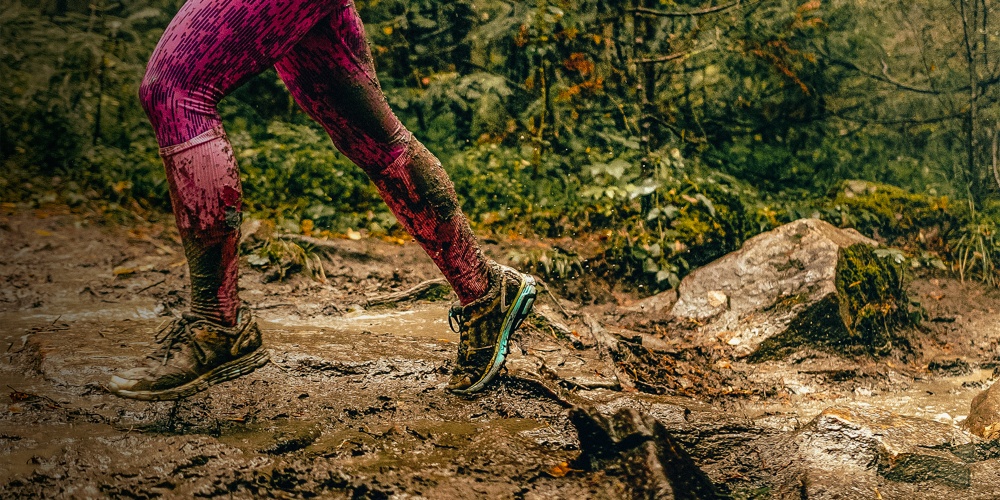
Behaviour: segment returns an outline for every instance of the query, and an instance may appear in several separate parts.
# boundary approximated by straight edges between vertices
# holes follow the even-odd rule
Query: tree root
[[[394,304],[421,299],[433,294],[439,293],[443,291],[447,293],[451,291],[450,287],[445,279],[441,278],[438,279],[426,280],[409,289],[384,295],[377,297],[369,298],[366,303],[366,307],[371,307]]]

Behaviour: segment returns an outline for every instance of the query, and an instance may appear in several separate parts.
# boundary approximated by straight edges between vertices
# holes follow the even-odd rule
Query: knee
[[[138,95],[140,103],[149,118],[154,122],[168,112],[171,103],[176,102],[177,86],[166,82],[161,78],[159,78],[151,72],[147,71],[142,80],[139,87]]]
[[[140,85],[138,94],[141,105],[152,121],[180,119],[184,116],[199,115],[211,116],[215,114],[217,104],[222,97],[209,86],[200,82],[197,75],[181,72],[174,74],[170,72],[147,70]]]

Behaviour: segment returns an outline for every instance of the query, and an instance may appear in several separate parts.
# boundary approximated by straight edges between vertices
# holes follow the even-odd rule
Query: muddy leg
[[[339,150],[367,172],[389,207],[406,230],[420,243],[437,265],[465,305],[484,295],[490,283],[487,262],[465,216],[460,209],[453,185],[438,160],[406,130],[389,108],[378,82],[361,22],[353,5],[348,4],[334,11],[329,18],[318,24],[275,67],[301,107],[327,130]]]
[[[173,207],[189,264],[192,282],[192,312],[225,325],[235,325],[239,301],[237,294],[237,249],[242,202],[237,166],[216,108],[219,100],[249,78],[261,72],[279,59],[321,19],[343,1],[279,0],[189,0],[170,23],[152,56],[140,89],[140,98],[154,128],[166,169]]]

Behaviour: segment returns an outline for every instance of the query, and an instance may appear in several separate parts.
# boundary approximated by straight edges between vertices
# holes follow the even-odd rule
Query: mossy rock
[[[842,230],[816,219],[803,219],[752,238],[741,249],[697,270],[682,281],[677,302],[670,311],[672,315],[699,323],[697,337],[707,344],[720,342],[732,348],[732,356],[757,361],[782,357],[804,346],[826,348],[853,354],[881,354],[906,343],[902,330],[910,321],[902,266],[892,259],[879,257],[876,243],[852,230]]]
[[[866,245],[854,245],[841,250],[837,268],[836,284],[840,301],[840,315],[853,343],[870,346],[873,351],[881,350],[891,345],[894,332],[910,323],[908,309],[909,301],[906,293],[902,266],[890,258],[880,258],[871,247]]]
[[[895,347],[904,347],[908,345],[907,337],[901,333],[913,321],[909,312],[909,301],[905,288],[903,267],[889,258],[879,257],[872,246],[865,244],[857,244],[839,249],[834,280],[836,292],[800,310],[784,334],[765,340],[751,357],[754,362],[781,357],[804,345],[829,348],[851,354],[886,354]],[[799,294],[782,302],[778,307],[790,307],[789,300],[794,299],[792,306],[809,300],[807,294]]]

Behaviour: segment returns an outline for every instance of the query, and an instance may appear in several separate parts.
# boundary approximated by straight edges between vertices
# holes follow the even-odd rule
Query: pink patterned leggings
[[[488,288],[488,267],[468,222],[458,207],[453,186],[438,161],[417,142],[392,113],[380,89],[360,19],[351,0],[188,0],[167,28],[150,59],[139,97],[152,123],[164,159],[175,217],[184,243],[192,280],[192,311],[225,324],[234,324],[239,304],[237,292],[238,245],[242,195],[237,165],[216,108],[222,98],[253,76],[273,65],[299,105],[328,132],[338,149],[366,171],[401,224],[412,234],[440,268],[464,304],[482,296]]]

